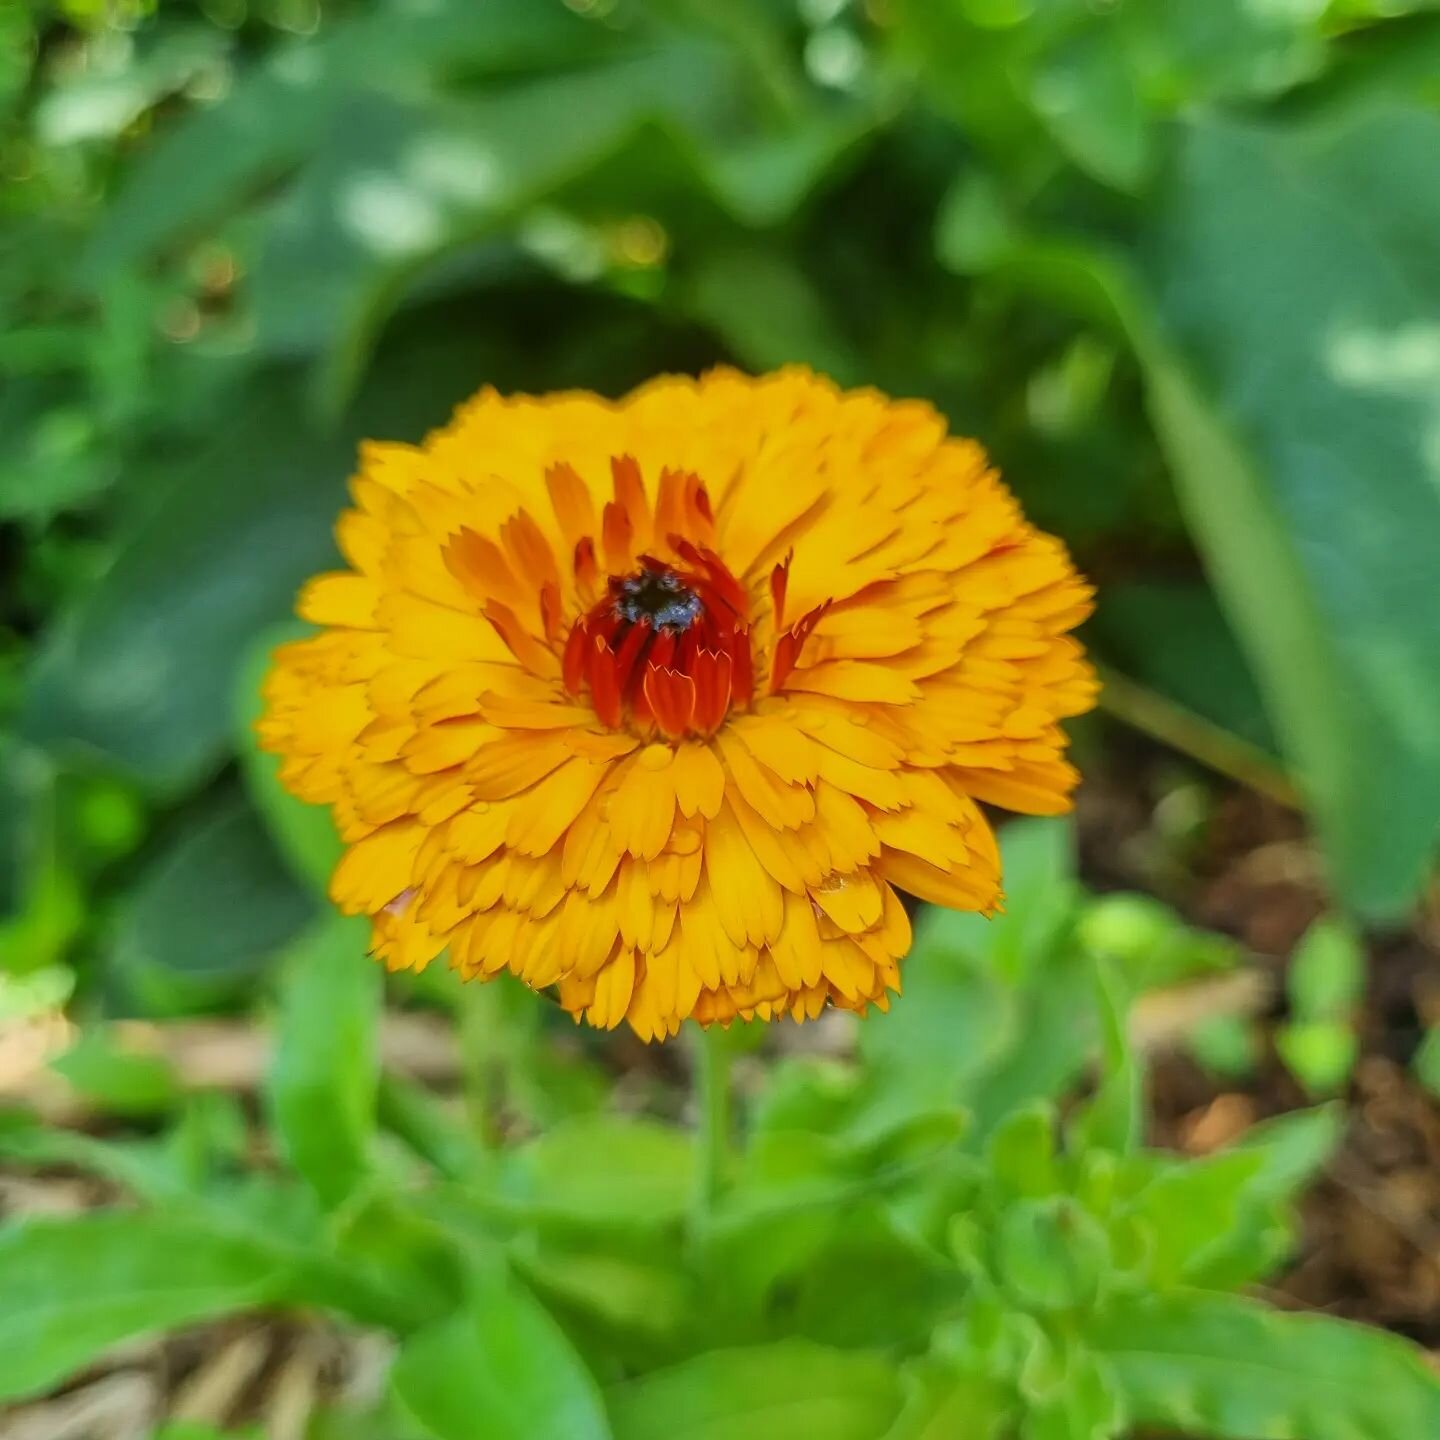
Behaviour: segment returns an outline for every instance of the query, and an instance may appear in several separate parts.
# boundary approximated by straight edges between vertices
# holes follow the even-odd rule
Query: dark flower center
[[[633,575],[609,580],[616,618],[631,624],[646,622],[655,630],[668,630],[678,634],[686,631],[704,614],[704,606],[699,596],[689,588],[675,571],[665,566],[647,565]]]

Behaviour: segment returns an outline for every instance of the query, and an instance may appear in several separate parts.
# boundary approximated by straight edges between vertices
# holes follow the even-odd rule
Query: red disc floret
[[[628,723],[643,734],[658,731],[669,739],[715,732],[733,706],[748,706],[754,691],[748,600],[744,590],[714,553],[679,538],[674,542],[681,564],[673,565],[644,554],[632,574],[609,577],[603,598],[575,622],[564,649],[563,670],[566,689],[578,697],[587,687],[598,718],[613,729]]]

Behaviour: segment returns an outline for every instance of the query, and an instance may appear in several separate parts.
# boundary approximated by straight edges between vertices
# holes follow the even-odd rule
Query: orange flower
[[[467,978],[509,971],[592,1023],[664,1038],[690,1016],[704,1023],[888,1004],[911,931],[894,886],[941,905],[990,913],[1000,901],[999,856],[978,800],[1029,813],[1064,812],[1075,778],[1057,721],[1090,708],[1096,683],[1070,630],[1089,613],[1091,594],[1058,542],[1030,527],[974,442],[949,438],[935,410],[791,369],[756,379],[730,371],[653,381],[617,403],[580,393],[530,399],[483,391],[421,446],[368,443],[337,538],[351,569],[312,580],[298,607],[322,632],[277,652],[260,733],[296,795],[331,806],[347,850],[330,887],[342,910],[372,917],[375,951],[393,968],[422,967],[444,949]]]

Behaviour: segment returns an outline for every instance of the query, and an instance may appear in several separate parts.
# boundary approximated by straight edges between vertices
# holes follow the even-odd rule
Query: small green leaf
[[[1432,1025],[1427,1031],[1413,1059],[1413,1065],[1416,1076],[1431,1094],[1440,1099],[1440,1025]]]
[[[180,1084],[174,1068],[165,1056],[128,1047],[112,1032],[100,1026],[84,1030],[76,1044],[51,1063],[53,1068],[103,1112],[128,1117],[154,1116],[174,1108],[181,1096]]]
[[[1005,978],[1016,982],[1049,958],[1071,919],[1079,892],[1075,876],[1074,826],[1066,820],[1022,819],[1008,823],[1001,832],[1003,912],[988,920],[977,914],[933,908],[927,911],[917,936],[916,949],[930,946],[985,958]]]
[[[287,1159],[328,1205],[344,1199],[369,1169],[368,1150],[374,1130],[379,1069],[378,1038],[383,972],[366,954],[367,928],[362,920],[331,918],[309,933],[290,950],[283,961],[276,1053],[265,1093],[278,1140]]]
[[[987,1157],[990,1174],[998,1185],[1020,1198],[1037,1198],[1053,1194],[1060,1187],[1056,1161],[1056,1117],[1052,1106],[1038,1102],[1016,1111],[996,1128],[988,1144]]]
[[[1321,1097],[1334,1094],[1343,1088],[1347,1082],[1359,1053],[1358,1039],[1350,1022],[1338,1020],[1313,1020],[1287,1023],[1278,1030],[1275,1037],[1276,1049],[1281,1059],[1311,1097]]]
[[[1361,939],[1352,926],[1339,917],[1326,916],[1310,926],[1291,959],[1286,982],[1292,1013],[1300,1021],[1343,1020],[1349,1016],[1362,995],[1365,979],[1365,953]]]
[[[0,1398],[12,1399],[39,1391],[66,1377],[117,1342],[265,1303],[277,1294],[286,1272],[262,1246],[224,1234],[180,1214],[98,1212],[62,1221],[29,1221],[0,1230]]]
[[[498,1267],[475,1274],[469,1303],[456,1315],[418,1332],[403,1344],[392,1371],[391,1384],[397,1400],[438,1440],[533,1440],[539,1436],[563,1437],[567,1440],[611,1440],[597,1385],[553,1318],[516,1279]]]
[[[607,1395],[615,1440],[793,1440],[799,1434],[825,1440],[876,1440],[895,1419],[901,1400],[898,1378],[888,1361],[866,1352],[835,1350],[794,1339],[747,1349],[715,1351],[615,1387]]]
[[[1126,1213],[1148,1227],[1151,1238],[1149,1273],[1155,1286],[1169,1287],[1191,1278],[1215,1246],[1224,1244],[1239,1221],[1243,1200],[1264,1162],[1259,1154],[1233,1150],[1195,1160],[1167,1165],[1138,1195]]]
[[[1096,1012],[1100,1018],[1103,1067],[1097,1091],[1071,1121],[1070,1130],[1080,1146],[1110,1150],[1122,1156],[1131,1153],[1139,1143],[1143,1129],[1143,1073],[1128,1039],[1128,1017],[1131,997],[1117,967],[1101,956],[1094,961]]]
[[[883,1440],[957,1440],[1000,1440],[1014,1420],[1015,1400],[998,1382],[984,1375],[970,1373],[943,1362],[927,1359],[912,1366],[906,1375],[907,1395],[904,1408]]]
[[[1206,1017],[1189,1032],[1187,1042],[1195,1058],[1214,1075],[1229,1080],[1242,1080],[1253,1075],[1259,1058],[1260,1038],[1252,1021],[1241,1016],[1221,1014]]]
[[[1096,179],[1122,190],[1136,190],[1149,170],[1154,152],[1151,119],[1135,75],[1131,71],[1113,28],[1086,30],[1048,55],[1031,82],[1033,105],[1062,149]]]
[[[1099,1292],[1110,1260],[1110,1247],[1105,1233],[1094,1218],[1067,1196],[1024,1202],[1011,1206],[1002,1214],[996,1239],[996,1273],[1007,1290],[1024,1306],[1042,1311],[1075,1309],[1090,1304]]]
[[[1110,1361],[1134,1423],[1233,1440],[1396,1440],[1440,1434],[1440,1380],[1414,1346],[1390,1334],[1317,1315],[1279,1312],[1239,1296],[1183,1291],[1163,1296],[1115,1297],[1086,1331],[1089,1344]]]

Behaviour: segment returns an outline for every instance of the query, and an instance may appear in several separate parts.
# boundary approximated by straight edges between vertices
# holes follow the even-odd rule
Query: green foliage
[[[484,1267],[472,1277],[466,1303],[457,1314],[417,1332],[401,1349],[390,1381],[399,1400],[438,1440],[523,1440],[538,1433],[588,1440],[608,1440],[610,1433],[598,1388],[554,1320],[505,1272]]]
[[[838,1058],[750,1056],[718,1203],[709,1205],[667,1068],[633,1072],[617,1107],[597,1041],[565,1036],[534,997],[502,983],[465,995],[430,973],[395,993],[457,1016],[466,1088],[456,1103],[379,1069],[380,976],[354,923],[317,919],[339,842],[326,816],[287,797],[253,739],[260,680],[302,578],[336,563],[331,528],[361,436],[417,440],[476,387],[622,390],[660,370],[809,361],[844,381],[924,396],[990,448],[1027,507],[1104,582],[1090,641],[1103,661],[1282,763],[1305,795],[1345,914],[1400,917],[1434,862],[1440,655],[1430,579],[1440,522],[1436,444],[1437,19],[1419,3],[1090,3],[609,0],[333,4],[306,35],[286,34],[280,5],[221,22],[202,4],[100,6],[0,5],[0,1016],[27,1018],[73,1003],[83,1038],[55,1067],[102,1115],[94,1134],[0,1116],[0,1152],[12,1165],[94,1172],[128,1201],[101,1214],[0,1226],[0,1395],[19,1398],[65,1380],[117,1342],[256,1306],[315,1310],[395,1337],[393,1392],[369,1431],[716,1440],[806,1433],[820,1440],[1100,1440],[1150,1427],[1239,1440],[1387,1440],[1440,1433],[1436,1382],[1400,1340],[1246,1299],[1291,1251],[1293,1201],[1338,1140],[1334,1109],[1287,1115],[1199,1162],[1145,1147],[1143,1065],[1127,1034],[1137,996],[1241,963],[1237,950],[1144,895],[1083,893],[1067,825],[1022,821],[1006,829],[1004,915],[919,914],[903,999]],[[107,1020],[244,1008],[273,997],[275,1046],[257,1147],[236,1102],[193,1092]],[[1363,955],[1342,914],[1312,930],[1291,968],[1280,1056],[1317,1097],[1349,1077]],[[1191,1038],[1207,1065],[1238,1077],[1255,1062],[1255,1033],[1222,1019]],[[1440,1041],[1429,1035],[1414,1063],[1440,1090]]]
[[[290,1164],[328,1206],[342,1202],[364,1178],[369,1168],[369,1148],[375,1128],[379,1068],[378,1041],[382,973],[377,966],[356,963],[365,947],[367,928],[363,921],[330,920],[303,938],[284,959],[280,983],[281,1019],[276,1038],[276,1057],[269,1074],[268,1101],[274,1132]]]
[[[1321,1095],[1337,1092],[1348,1079],[1359,1049],[1352,1019],[1363,989],[1365,956],[1362,942],[1350,927],[1338,919],[1318,920],[1307,932],[1293,956],[1287,978],[1291,1017],[1276,1033],[1276,1047],[1283,1061],[1310,1094]]]
[[[693,1138],[673,1122],[576,1110],[529,1139],[485,1139],[466,1119],[392,1078],[377,1086],[378,971],[364,962],[354,922],[330,921],[290,949],[282,968],[268,1105],[283,1164],[279,1173],[247,1173],[239,1116],[215,1097],[171,1095],[169,1127],[153,1138],[100,1140],[13,1117],[0,1130],[0,1152],[17,1162],[93,1169],[133,1194],[138,1208],[0,1230],[0,1328],[9,1334],[0,1390],[18,1396],[49,1385],[124,1338],[259,1304],[316,1308],[395,1335],[389,1414],[432,1437],[542,1434],[633,1440],[669,1434],[726,1440],[803,1432],[844,1440],[940,1440],[958,1425],[996,1440],[1108,1440],[1149,1424],[1209,1437],[1372,1440],[1429,1433],[1440,1410],[1440,1383],[1405,1342],[1318,1316],[1280,1315],[1239,1294],[1282,1266],[1294,1242],[1290,1205],[1339,1140],[1336,1110],[1301,1111],[1257,1127],[1230,1148],[1196,1161],[1143,1147],[1134,1122],[1138,1063],[1126,1040],[1129,997],[1147,988],[1132,920],[1088,899],[1072,879],[1068,826],[1035,820],[1011,825],[1003,838],[1017,883],[1005,921],[973,930],[956,916],[926,927],[909,965],[941,1017],[979,995],[1003,1021],[998,1041],[957,1065],[924,1039],[934,1016],[917,1015],[914,1063],[888,1038],[867,1038],[856,1061],[772,1060],[740,1128],[717,1202],[700,1194]],[[1062,1030],[1040,1025],[1061,981],[1072,1046],[1060,1065],[1046,1053]],[[1157,976],[1172,981],[1174,929],[1147,912],[1143,926],[1161,942]]]
[[[0,1398],[15,1398],[41,1390],[69,1374],[118,1341],[266,1302],[277,1294],[279,1271],[264,1248],[218,1234],[174,1215],[109,1212],[61,1221],[33,1220],[8,1226],[0,1235],[0,1334],[5,1338],[0,1367]]]

